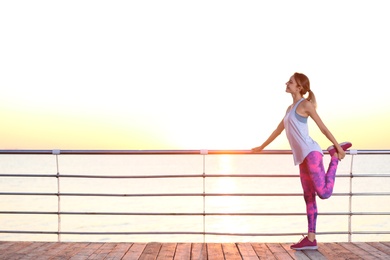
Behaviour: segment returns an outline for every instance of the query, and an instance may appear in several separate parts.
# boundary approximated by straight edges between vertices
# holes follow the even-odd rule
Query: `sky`
[[[339,142],[351,141],[356,149],[390,149],[390,102],[389,79],[390,41],[388,34],[389,17],[386,0],[311,1],[307,0],[245,1],[224,0],[170,1],[72,1],[16,1],[0,1],[0,102],[1,138],[0,149],[157,149],[250,149],[261,144],[271,134],[283,117],[287,107],[292,103],[291,95],[285,92],[285,83],[294,72],[304,73],[310,78],[311,89],[316,95],[319,115]],[[325,149],[331,144],[320,132],[313,121],[309,120],[310,135]],[[265,149],[290,149],[284,133]]]

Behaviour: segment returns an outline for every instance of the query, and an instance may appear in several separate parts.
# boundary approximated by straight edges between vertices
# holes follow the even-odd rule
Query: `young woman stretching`
[[[308,222],[308,235],[298,243],[291,246],[292,249],[298,250],[317,249],[317,243],[315,237],[317,213],[316,194],[322,199],[327,199],[332,195],[338,162],[345,157],[345,151],[353,145],[349,142],[338,144],[335,138],[322,121],[316,111],[316,102],[315,97],[310,88],[310,83],[308,77],[300,73],[295,73],[286,84],[286,92],[291,94],[294,102],[288,108],[284,118],[265,142],[260,146],[252,149],[253,152],[260,152],[285,130],[293,155],[295,165],[299,165],[300,173],[300,177],[303,189]],[[329,140],[333,145],[327,149],[331,157],[330,164],[326,173],[323,164],[323,153],[320,147],[309,135],[307,122],[308,116],[313,119],[321,131]],[[302,97],[308,92],[308,98]]]

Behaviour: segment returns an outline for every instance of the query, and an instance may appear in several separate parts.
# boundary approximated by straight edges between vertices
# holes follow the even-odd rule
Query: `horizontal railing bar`
[[[260,196],[302,196],[302,193],[161,193],[139,194],[119,194],[87,193],[44,193],[22,192],[0,192],[0,195],[21,196],[77,196],[81,197],[86,196],[101,197],[173,197],[180,196],[184,197],[189,196],[189,197],[200,196],[200,197],[207,196]],[[359,193],[333,193],[332,196],[390,196],[390,192],[367,192],[363,193],[361,192]]]
[[[210,154],[256,154],[249,150],[0,150],[0,154],[51,154],[78,155],[175,155]],[[260,153],[265,154],[292,154],[291,150],[265,150]]]
[[[373,178],[380,177],[390,177],[390,174],[376,174],[372,173],[374,174],[348,174],[350,175],[346,174],[341,174],[336,176],[337,178],[340,177],[349,177],[353,178],[366,177],[375,177]]]
[[[12,177],[29,178],[46,177],[58,177],[58,175],[56,174],[0,174],[0,177]]]
[[[205,236],[206,235],[219,235],[240,236],[283,236],[302,235],[302,233],[236,233],[216,232],[206,232]],[[390,234],[390,231],[364,231],[360,232],[360,231],[355,232],[341,231],[333,231],[335,232],[329,231],[331,232],[316,232],[316,235],[333,235],[354,234]]]
[[[58,178],[56,177],[67,178],[91,178],[114,179],[122,179],[127,178],[131,179],[144,178],[148,179],[159,178],[201,178],[224,177],[249,178],[257,178],[261,177],[270,178],[288,178],[292,177],[296,178],[300,176],[296,174],[292,175],[283,174],[285,175],[271,174],[240,174],[242,175],[236,174],[195,174],[159,175],[111,175],[113,176],[107,175],[83,175],[61,174],[18,174],[0,174],[0,177],[25,177],[29,178],[34,177],[53,177]],[[346,176],[344,177],[350,177],[350,175]]]
[[[244,213],[189,213],[171,212],[173,213],[165,212],[158,213],[152,212],[68,212],[46,211],[0,211],[0,214],[9,214],[44,215],[96,215],[129,216],[297,216],[306,215],[306,213]],[[317,215],[332,216],[342,216],[365,215],[369,216],[378,215],[390,215],[390,212],[351,212],[353,213],[345,212],[322,212]]]
[[[301,235],[301,233],[241,233],[219,232],[201,232],[187,231],[179,232],[175,231],[147,232],[91,232],[59,231],[32,231],[0,230],[0,233],[15,234],[36,234],[69,235],[211,235],[238,236],[292,236]],[[339,231],[331,232],[317,232],[316,235],[332,235],[355,234],[390,234],[390,231],[359,231],[355,232]]]
[[[293,236],[302,235],[302,233],[239,233],[221,232],[206,232],[206,235],[213,235],[236,236]],[[316,235],[336,235],[349,234],[347,231],[343,232],[344,231],[337,231],[333,232],[316,232]]]
[[[382,234],[390,234],[390,231],[354,231],[350,233],[353,234],[379,234],[377,235]]]
[[[254,155],[261,154],[292,154],[292,150],[264,150],[258,153],[255,153],[250,150],[206,150],[208,149],[200,150],[55,150],[6,150],[2,149],[4,150],[0,150],[0,154],[53,154],[76,155],[176,155],[185,154],[183,155],[200,154],[254,154]],[[352,149],[354,154],[363,154],[367,155],[372,154],[378,155],[379,154],[390,154],[390,150],[356,150]],[[323,151],[325,154],[329,152],[323,149]],[[349,150],[345,153],[351,154]]]
[[[52,234],[59,235],[57,234],[66,235],[149,235],[147,234],[153,235],[157,235],[161,234],[172,235],[176,234],[179,235],[189,234],[198,235],[204,235],[204,232],[177,232],[173,231],[161,232],[112,232],[88,232],[66,231],[59,231],[61,232],[53,231],[25,231],[5,230],[0,230],[0,233],[13,233],[18,234],[16,233],[31,234]]]
[[[115,175],[109,176],[111,175],[82,175],[62,174],[0,174],[0,177],[28,177],[26,178],[35,177],[53,177],[58,178],[56,177],[67,178],[92,178],[113,179],[120,179],[129,178],[129,179],[136,178],[134,179],[140,178],[144,178],[148,179],[155,178],[199,178],[204,177],[206,176],[201,174],[197,174],[165,175]],[[208,176],[206,177],[210,177],[212,176]]]
[[[222,177],[243,178],[296,178],[300,176],[296,174],[190,174],[158,175],[109,175],[84,175],[62,174],[0,174],[0,177],[24,177],[28,178],[41,177],[48,177],[75,178],[91,178],[114,179],[122,179],[127,178],[131,179],[144,178],[148,179],[159,178],[218,178]],[[381,177],[390,177],[390,174],[340,174],[336,176],[339,178],[341,177],[345,178],[374,177],[372,178]]]
[[[252,193],[254,194],[248,193],[243,194],[235,193],[237,194],[209,193],[165,193],[143,194],[117,194],[85,193],[36,193],[30,192],[32,193],[26,192],[0,192],[0,195],[31,196],[31,195],[40,196],[78,196],[83,197],[87,196],[100,197],[169,197],[184,196],[182,197],[190,196],[188,197],[197,196],[201,196],[199,197],[206,196],[302,196],[302,193],[286,194],[277,194],[279,193],[271,194],[266,194]]]
[[[147,231],[143,232],[91,232],[69,231],[59,231],[61,232],[53,231],[32,231],[26,230],[28,231],[6,230],[0,230],[0,233],[27,234],[52,234],[59,235],[57,234],[66,235],[218,235],[241,236],[282,236],[297,235],[301,235],[301,233],[240,233],[218,232],[202,232],[186,231],[181,232],[173,231],[164,231],[160,232],[156,231],[148,232]],[[323,234],[348,234],[348,232],[341,232],[327,232]],[[317,236],[323,233],[318,232]]]

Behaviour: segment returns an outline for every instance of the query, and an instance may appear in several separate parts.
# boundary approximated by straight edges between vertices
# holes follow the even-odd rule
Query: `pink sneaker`
[[[307,236],[302,239],[296,244],[291,245],[291,247],[289,248],[296,250],[314,250],[318,249],[317,243],[315,239],[313,242],[310,241]]]
[[[344,143],[340,143],[341,148],[345,151],[352,146],[352,143],[348,142],[342,142]],[[327,150],[329,153],[331,157],[336,153],[337,153],[337,151],[333,145],[327,148]]]

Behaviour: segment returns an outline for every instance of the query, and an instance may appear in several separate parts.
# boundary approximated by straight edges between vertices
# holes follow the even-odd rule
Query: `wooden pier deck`
[[[173,259],[178,260],[195,259],[222,260],[239,259],[317,259],[390,259],[390,242],[324,243],[319,243],[319,250],[295,251],[289,248],[290,244],[282,243],[169,243],[159,243],[155,242],[147,243],[102,243],[50,242],[12,242],[4,241],[0,243],[0,259],[8,260],[19,259],[32,259],[36,260],[47,259],[128,259],[136,260],[140,259]]]

